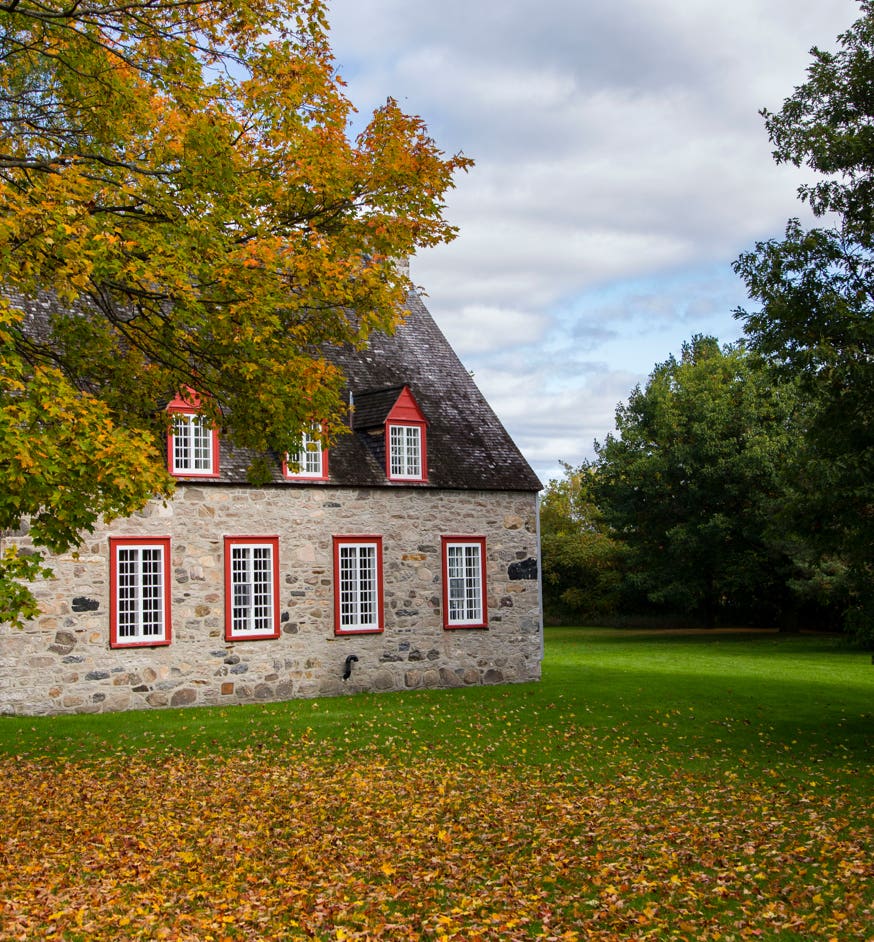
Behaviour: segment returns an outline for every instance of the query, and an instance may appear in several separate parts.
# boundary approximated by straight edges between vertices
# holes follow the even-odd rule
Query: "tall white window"
[[[484,538],[459,539],[443,538],[444,558],[443,562],[444,576],[444,620],[446,627],[486,627],[486,618],[484,601],[485,581]]]
[[[201,416],[191,413],[179,413],[174,416],[174,423],[172,441],[172,472],[179,474],[213,474],[215,465],[214,446],[214,432],[208,420]]]
[[[242,538],[226,537],[226,639],[276,637],[278,633],[277,602],[277,558],[278,538]]]
[[[390,477],[405,479],[422,479],[422,431],[419,426],[389,425]]]
[[[111,642],[112,646],[162,644],[169,641],[168,583],[169,539],[147,539],[140,541],[124,538],[110,538],[111,564],[110,580],[111,594]]]
[[[382,630],[381,578],[381,538],[362,540],[335,538],[335,595],[336,627],[337,633]]]

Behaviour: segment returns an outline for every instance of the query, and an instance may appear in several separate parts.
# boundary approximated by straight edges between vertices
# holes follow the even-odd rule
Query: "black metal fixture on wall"
[[[352,664],[359,660],[357,656],[353,654],[346,657],[344,671],[342,676],[344,681],[350,678],[352,671]]]

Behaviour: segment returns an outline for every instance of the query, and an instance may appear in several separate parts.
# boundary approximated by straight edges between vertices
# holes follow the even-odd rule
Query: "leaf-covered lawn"
[[[819,781],[797,793],[729,774],[720,781],[704,781],[684,775],[648,777],[644,768],[602,785],[551,770],[497,768],[471,775],[463,766],[439,761],[397,765],[374,757],[345,762],[313,757],[305,742],[282,750],[193,759],[183,754],[108,758],[102,761],[55,763],[2,760],[4,787],[0,803],[0,918],[3,939],[78,939],[281,940],[298,938],[613,939],[865,939],[874,936],[872,823],[850,794],[830,794]]]
[[[869,655],[849,652],[829,640],[758,635],[648,636],[566,629],[549,632],[544,677],[541,684],[304,701],[234,708],[34,719],[0,717],[0,940],[153,940],[285,942],[296,939],[619,940],[874,940],[874,670]]]

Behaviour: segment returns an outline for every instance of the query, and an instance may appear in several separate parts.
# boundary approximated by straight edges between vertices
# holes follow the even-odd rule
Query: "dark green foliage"
[[[627,552],[628,580],[650,603],[697,617],[709,625],[721,621],[757,620],[773,623],[790,613],[794,605],[787,579],[800,575],[792,559],[793,546],[777,524],[784,497],[783,471],[795,457],[797,437],[795,388],[790,384],[773,384],[744,347],[720,347],[714,338],[698,336],[684,346],[679,360],[673,357],[656,367],[642,390],[639,386],[617,411],[617,433],[598,445],[594,491],[605,521]]]
[[[734,264],[761,309],[754,312],[738,311],[754,349],[766,357],[774,370],[795,376],[810,406],[803,457],[796,480],[795,520],[815,549],[816,566],[843,567],[849,625],[862,641],[874,642],[874,557],[874,319],[874,3],[861,2],[861,15],[853,27],[841,36],[835,54],[813,49],[807,78],[777,113],[763,112],[777,162],[805,166],[822,175],[817,182],[800,188],[799,197],[832,226],[805,230],[797,219],[788,223],[784,239],[760,242]]]

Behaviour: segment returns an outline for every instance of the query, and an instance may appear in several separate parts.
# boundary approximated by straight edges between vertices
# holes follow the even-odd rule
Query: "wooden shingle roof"
[[[324,355],[343,370],[356,407],[350,420],[350,431],[336,440],[330,448],[328,482],[290,482],[282,476],[282,457],[274,454],[272,482],[284,486],[408,486],[430,488],[536,491],[543,486],[483,396],[416,293],[407,296],[408,315],[392,335],[373,333],[363,351],[344,346],[327,348]],[[373,438],[404,386],[408,387],[427,422],[427,482],[398,484],[386,481],[383,449],[373,447]],[[245,483],[253,454],[221,440],[220,476],[209,481],[199,480],[202,485]],[[27,310],[28,328],[38,333],[58,301],[49,295],[18,304]]]
[[[338,350],[329,355],[344,371],[352,391],[389,390],[408,385],[427,422],[428,483],[415,486],[460,489],[539,491],[541,484],[427,310],[418,294],[412,293],[407,300],[408,316],[392,335],[373,334],[365,351]],[[356,431],[337,442],[331,452],[331,475],[351,484],[385,484],[385,470],[374,462],[359,464],[365,454],[370,458],[370,450],[356,445],[362,433]],[[355,394],[356,413],[361,405],[360,398]],[[356,414],[355,426],[362,423]]]
[[[405,386],[396,385],[387,388],[375,390],[354,390],[353,395],[353,412],[351,422],[352,427],[358,430],[375,428],[384,425],[390,411],[397,401]]]

